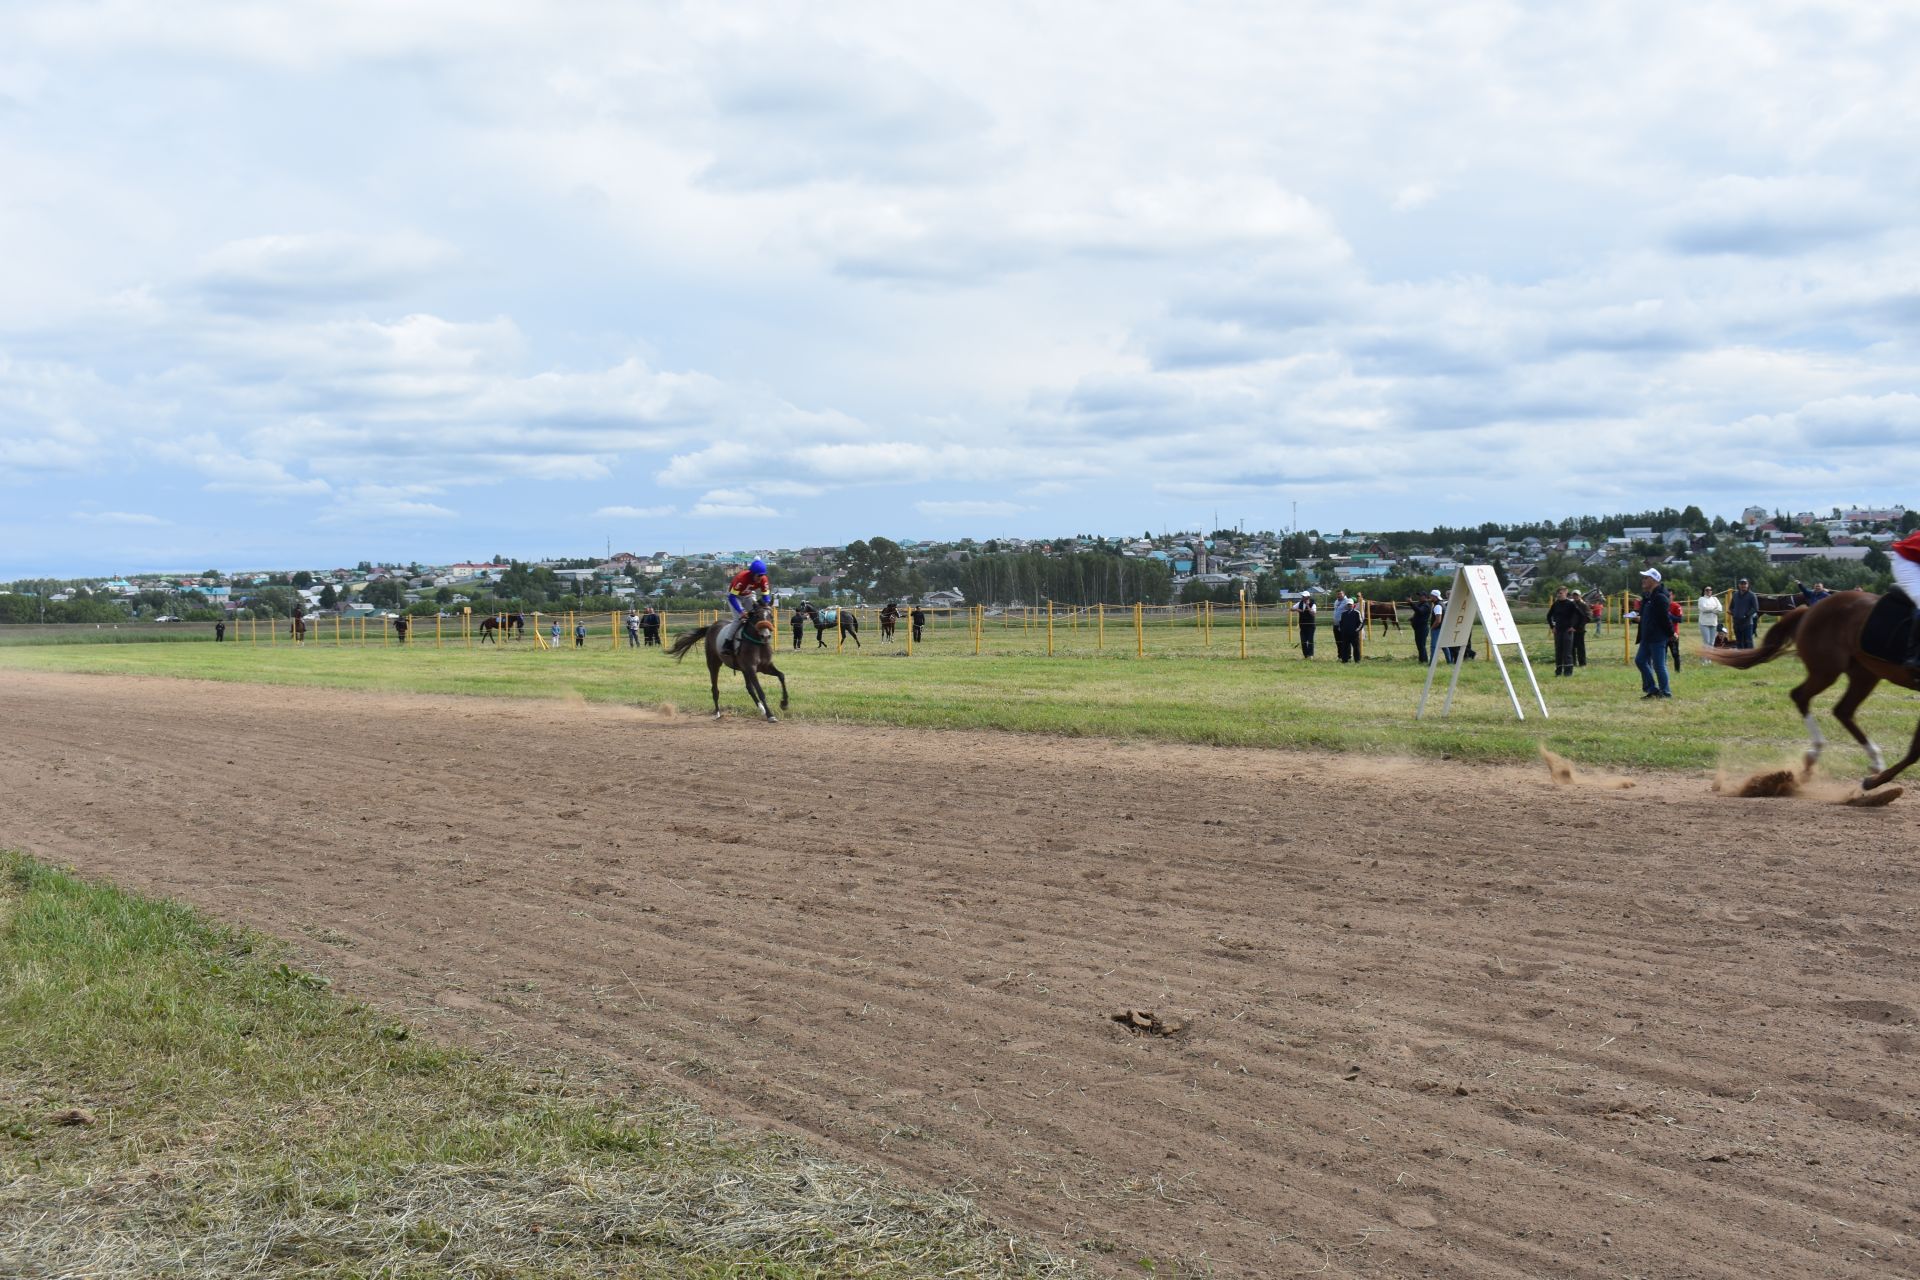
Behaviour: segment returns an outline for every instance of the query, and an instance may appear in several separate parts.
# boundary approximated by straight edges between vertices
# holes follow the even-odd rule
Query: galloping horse
[[[858,648],[860,645],[858,619],[850,609],[838,606],[820,610],[810,602],[801,607],[801,611],[812,621],[816,629],[817,647],[825,647],[824,634],[826,630],[837,626],[840,636],[853,638]]]
[[[1920,676],[1902,664],[1907,622],[1913,617],[1913,605],[1897,590],[1884,599],[1863,591],[1842,591],[1809,606],[1795,607],[1769,629],[1758,648],[1747,650],[1708,648],[1700,656],[1717,664],[1743,670],[1770,661],[1792,645],[1808,671],[1806,679],[1788,694],[1802,715],[1811,740],[1803,761],[1809,773],[1822,753],[1824,742],[1812,713],[1811,701],[1845,674],[1849,683],[1833,710],[1834,717],[1865,748],[1875,771],[1862,780],[1867,791],[1885,784],[1920,759],[1920,727],[1905,757],[1887,768],[1881,752],[1856,723],[1853,714],[1882,679],[1908,689],[1920,688]]]
[[[523,639],[525,631],[524,616],[518,613],[503,615],[491,615],[482,619],[479,625],[480,642],[497,641],[501,635],[511,633],[511,638]]]
[[[894,636],[899,613],[898,604],[890,601],[880,612],[881,633],[882,639],[890,639]]]
[[[704,639],[716,720],[721,716],[718,686],[718,672],[724,665],[741,673],[750,696],[768,722],[776,721],[758,678],[759,673],[769,673],[779,680],[782,691],[781,710],[788,708],[788,692],[784,676],[772,662],[774,629],[770,607],[755,602],[739,622],[739,633],[729,652],[721,654],[720,635],[732,623],[716,622],[682,633],[667,652],[677,661],[683,660],[687,652]]]

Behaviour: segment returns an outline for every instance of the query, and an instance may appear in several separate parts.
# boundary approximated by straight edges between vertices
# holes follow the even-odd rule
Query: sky
[[[1920,437],[1920,164],[1920,8],[1873,4],[1701,3],[1082,3],[965,5],[306,0],[16,0],[0,8],[0,578],[132,571],[775,548],[852,540],[1104,534],[1227,526],[1386,529],[1699,505],[1710,514],[1908,501]]]

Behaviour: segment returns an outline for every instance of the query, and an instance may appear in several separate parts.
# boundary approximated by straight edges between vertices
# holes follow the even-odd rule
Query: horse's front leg
[[[709,652],[709,665],[713,707],[713,715],[715,719],[721,718],[720,697],[718,686],[718,673],[720,669],[720,663],[716,654]]]
[[[782,691],[781,710],[787,710],[789,706],[788,690],[784,675],[779,669],[770,663],[761,669],[767,673],[774,675],[779,681]]]
[[[742,667],[743,678],[747,686],[750,696],[767,721],[774,722],[776,719],[768,703],[763,689],[754,670],[748,667]]]

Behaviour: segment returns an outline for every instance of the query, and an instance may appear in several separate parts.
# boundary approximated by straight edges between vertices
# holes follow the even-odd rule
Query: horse
[[[491,640],[497,642],[501,635],[511,633],[512,638],[523,639],[525,627],[523,614],[516,613],[505,615],[491,615],[482,619],[479,626],[481,644]]]
[[[1806,602],[1804,596],[1797,592],[1782,594],[1756,594],[1759,616],[1783,616],[1796,608],[1805,606]]]
[[[1902,664],[1906,627],[1900,624],[1912,619],[1913,605],[1897,590],[1885,599],[1863,591],[1842,591],[1809,605],[1793,608],[1770,627],[1757,649],[1706,648],[1701,655],[1707,661],[1742,670],[1773,660],[1792,645],[1806,668],[1807,678],[1789,693],[1811,737],[1803,768],[1810,774],[1825,745],[1811,709],[1811,700],[1846,675],[1849,684],[1833,710],[1834,717],[1865,749],[1875,770],[1862,780],[1863,791],[1881,787],[1920,759],[1920,726],[1906,755],[1888,768],[1881,751],[1855,722],[1854,713],[1881,680],[1909,689],[1920,688],[1920,674]]]
[[[1390,601],[1367,600],[1366,605],[1366,619],[1369,631],[1374,622],[1390,623],[1395,631],[1401,630],[1398,612],[1398,603]],[[1412,601],[1406,601],[1410,605]]]
[[[881,634],[882,639],[890,639],[894,637],[899,612],[897,604],[890,601],[880,612]]]
[[[828,629],[837,627],[841,638],[850,637],[855,640],[856,646],[860,647],[859,631],[857,616],[848,608],[836,606],[823,610],[808,602],[801,610],[813,623],[816,629],[817,647],[825,647],[824,633]]]
[[[303,643],[306,635],[307,626],[304,616],[296,612],[291,619],[290,628],[290,635],[295,643]]]
[[[695,645],[704,641],[716,719],[721,717],[718,686],[718,672],[724,665],[741,673],[750,697],[768,722],[776,722],[758,678],[760,672],[771,674],[779,680],[782,691],[781,710],[786,710],[789,702],[785,678],[772,661],[774,629],[770,607],[755,602],[740,621],[740,631],[730,651],[724,654],[720,651],[720,635],[730,623],[716,622],[682,633],[666,653],[679,662]]]

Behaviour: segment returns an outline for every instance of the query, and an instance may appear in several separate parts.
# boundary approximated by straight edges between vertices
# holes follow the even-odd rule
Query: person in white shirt
[[[1696,605],[1697,619],[1700,629],[1703,647],[1710,648],[1714,646],[1721,627],[1723,607],[1715,594],[1709,593],[1701,596]]]

